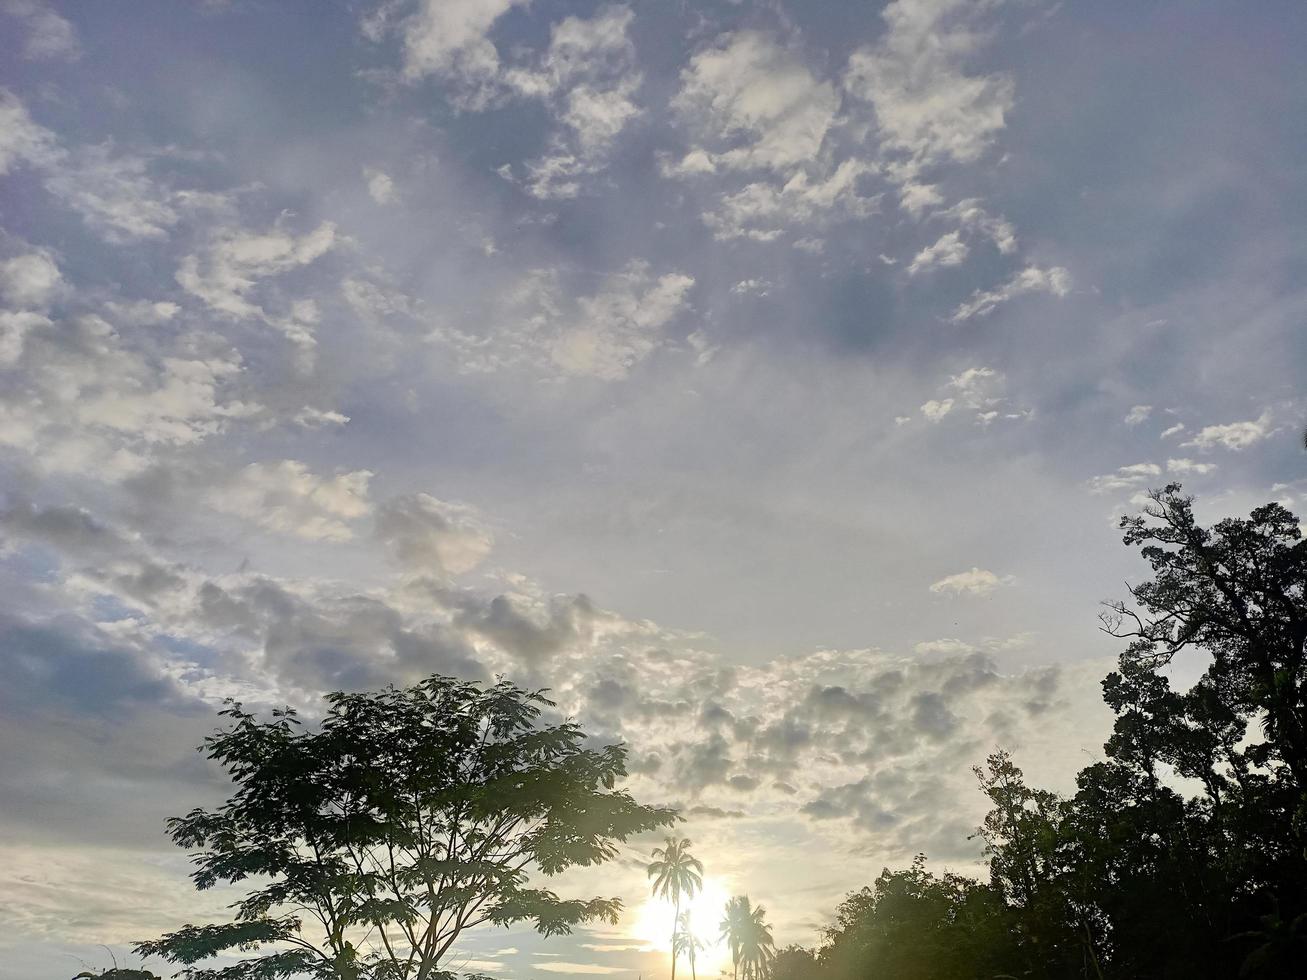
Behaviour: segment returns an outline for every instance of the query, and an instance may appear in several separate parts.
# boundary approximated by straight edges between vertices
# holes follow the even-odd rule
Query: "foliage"
[[[629,836],[673,823],[675,812],[641,805],[614,785],[625,775],[623,747],[588,748],[579,725],[541,723],[541,710],[552,705],[543,695],[503,682],[487,687],[436,675],[410,688],[329,695],[323,722],[310,732],[289,708],[263,722],[234,702],[222,712],[232,724],[206,740],[207,755],[225,766],[237,789],[215,812],[198,809],[168,822],[175,843],[195,850],[193,881],[202,890],[223,882],[251,884],[231,923],[184,927],[160,939],[137,944],[137,952],[182,964],[189,980],[265,980],[301,975],[336,980],[432,980],[453,975],[440,970],[464,931],[480,924],[528,924],[544,935],[567,933],[580,922],[615,921],[622,905],[617,898],[565,899],[533,882],[533,876],[606,862]],[[200,969],[193,964],[229,951],[261,954],[224,969]]]
[[[1307,581],[1307,551],[1297,519],[1277,503],[1205,529],[1195,520],[1191,502],[1174,484],[1154,493],[1143,515],[1124,519],[1125,544],[1141,549],[1153,578],[1128,589],[1133,603],[1112,603],[1103,617],[1106,630],[1129,641],[1116,669],[1103,680],[1103,697],[1116,716],[1105,759],[1081,770],[1069,799],[1029,786],[1008,753],[997,751],[975,773],[992,806],[979,831],[989,866],[989,883],[926,872],[924,857],[846,898],[815,957],[816,968],[789,972],[819,980],[1006,977],[1095,980],[1307,977]],[[1181,656],[1196,659],[1187,672],[1201,675],[1187,690],[1173,690],[1169,670]]]
[[[770,966],[775,955],[774,941],[765,917],[764,906],[753,906],[748,896],[734,896],[728,900],[720,926],[721,939],[726,943],[731,954],[734,976],[752,980],[758,980],[769,975]]]
[[[690,853],[691,840],[668,837],[663,847],[653,849],[652,854],[654,860],[647,865],[647,877],[654,879],[652,885],[653,894],[672,901],[674,908],[671,977],[675,980],[677,962],[680,954],[678,941],[681,919],[681,897],[691,898],[702,886],[703,864]]]

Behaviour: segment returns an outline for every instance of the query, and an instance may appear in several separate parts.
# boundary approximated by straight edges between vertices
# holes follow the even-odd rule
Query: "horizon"
[[[82,4],[0,0],[0,755],[0,956],[26,980],[59,980],[183,923],[220,915],[233,892],[194,893],[164,820],[222,800],[229,781],[194,749],[216,726],[224,698],[321,717],[323,693],[409,685],[434,673],[545,689],[594,744],[624,743],[635,799],[679,808],[710,885],[692,914],[711,933],[725,897],[746,894],[766,908],[777,946],[816,944],[843,897],[925,852],[932,870],[985,875],[977,829],[988,807],[971,769],[1005,748],[1035,786],[1067,794],[1113,732],[1101,684],[1125,646],[1096,617],[1149,572],[1118,526],[1153,489],[1180,482],[1205,525],[1273,501],[1306,516],[1307,72],[1294,40],[1307,35],[1302,4],[1074,4],[1048,0],[841,2],[496,0]],[[670,966],[671,907],[650,895],[645,868],[664,834],[645,832],[608,865],[565,873],[558,888],[621,896],[623,920],[545,939],[524,927],[470,933],[454,966],[510,978],[662,976]],[[1204,668],[1181,657],[1168,670],[1187,686]],[[711,975],[730,963],[719,943],[703,954]]]

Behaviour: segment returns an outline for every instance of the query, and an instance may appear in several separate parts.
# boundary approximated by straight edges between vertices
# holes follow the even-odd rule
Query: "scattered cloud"
[[[1121,466],[1115,473],[1097,476],[1088,481],[1092,493],[1103,493],[1127,489],[1134,489],[1144,486],[1152,479],[1161,475],[1162,469],[1158,464],[1146,462]]]
[[[973,566],[970,570],[946,576],[930,585],[930,591],[937,594],[987,596],[1002,586],[1011,584],[1015,580],[1010,576],[1001,577],[991,571]]]
[[[970,74],[964,68],[965,61],[981,47],[988,36],[972,24],[983,8],[958,0],[921,3],[916,0],[896,0],[881,11],[887,28],[880,42],[854,51],[844,77],[845,90],[873,105],[882,142],[888,149],[902,154],[913,164],[926,165],[947,161],[972,162],[991,146],[1002,129],[1015,98],[1014,82],[1006,73]]]
[[[908,268],[909,275],[914,275],[922,271],[937,266],[945,267],[960,265],[969,253],[968,246],[960,240],[959,232],[948,232],[937,240],[934,244],[923,249],[914,258]]]
[[[77,34],[72,24],[58,13],[44,0],[5,0],[0,5],[0,11],[19,21],[25,34],[22,48],[24,57],[30,60],[75,60],[81,55],[81,48]]]
[[[35,251],[19,255],[0,262],[0,294],[7,302],[19,307],[34,309],[44,309],[63,289],[62,275],[51,253],[43,248]]]
[[[932,399],[924,403],[921,407],[921,412],[928,422],[938,423],[953,409],[954,399],[948,398],[943,400]]]
[[[1132,427],[1137,426],[1148,420],[1154,408],[1150,405],[1136,405],[1132,407],[1123,420],[1126,425]]]
[[[343,541],[354,537],[352,522],[369,514],[373,508],[368,496],[368,486],[373,474],[366,469],[325,477],[314,473],[303,463],[292,459],[273,463],[250,463],[230,479],[213,488],[207,495],[208,504],[218,511],[240,517],[259,527],[311,540]]]
[[[1256,420],[1204,426],[1194,438],[1181,445],[1206,451],[1218,447],[1235,451],[1244,450],[1262,441],[1274,432],[1270,410],[1263,412]]]
[[[992,290],[979,290],[966,302],[960,305],[950,317],[952,322],[959,323],[975,317],[984,317],[991,313],[1000,305],[1022,295],[1037,292],[1046,292],[1058,297],[1065,297],[1071,290],[1071,278],[1069,272],[1063,267],[1040,268],[1036,266],[1029,266],[1017,273],[1005,283]]]
[[[1172,458],[1167,460],[1166,467],[1167,472],[1179,475],[1205,475],[1214,471],[1219,467],[1213,463],[1199,463],[1187,458]]]
[[[441,575],[461,574],[474,568],[485,559],[493,546],[493,536],[475,508],[465,504],[449,503],[423,493],[389,499],[377,509],[375,535],[402,565],[415,571]]]
[[[180,262],[176,276],[177,282],[188,292],[202,300],[210,309],[240,319],[258,318],[271,319],[264,309],[249,298],[261,281],[313,262],[331,250],[336,243],[335,225],[324,221],[313,230],[299,236],[278,226],[264,232],[255,232],[240,228],[225,228],[218,230],[202,253],[186,255]],[[301,309],[300,316],[306,324],[312,320],[308,309]]]
[[[376,204],[383,205],[393,203],[396,199],[395,185],[391,177],[384,172],[373,168],[364,168],[364,176],[369,195]]]

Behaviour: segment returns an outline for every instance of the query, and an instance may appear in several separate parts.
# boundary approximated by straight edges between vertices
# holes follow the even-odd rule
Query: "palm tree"
[[[690,910],[686,909],[680,913],[678,921],[678,930],[674,937],[673,944],[673,958],[683,955],[688,957],[692,972],[692,980],[697,980],[697,953],[705,948],[705,943],[694,933],[691,918]]]
[[[748,910],[749,915],[748,922],[749,926],[741,946],[740,963],[743,968],[745,980],[763,980],[769,973],[775,954],[774,942],[769,925],[765,919],[765,908],[760,905]]]
[[[728,900],[720,926],[722,939],[727,943],[731,953],[734,978],[738,979],[742,966],[745,980],[760,980],[767,974],[771,961],[774,957],[774,942],[769,926],[765,920],[765,909],[761,906],[753,907],[748,896],[735,896]]]
[[[647,876],[655,879],[651,889],[655,896],[671,899],[674,907],[674,921],[672,935],[672,963],[671,978],[675,980],[676,972],[678,926],[681,913],[680,906],[682,895],[690,899],[702,886],[703,865],[689,851],[691,840],[668,837],[664,847],[653,849],[652,856],[656,859],[647,866]]]

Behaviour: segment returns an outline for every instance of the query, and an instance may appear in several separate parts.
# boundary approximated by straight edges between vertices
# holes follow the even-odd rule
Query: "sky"
[[[1209,520],[1274,500],[1307,512],[1307,471],[1300,445],[1307,360],[1307,10],[1300,3],[742,0],[738,2],[446,0],[70,3],[0,0],[0,894],[0,962],[29,980],[61,979],[185,922],[220,916],[231,894],[193,892],[163,819],[224,798],[224,778],[195,751],[225,697],[313,712],[322,692],[406,683],[435,672],[542,687],[598,740],[625,742],[637,798],[680,806],[714,898],[743,892],[766,907],[778,944],[811,943],[843,895],[925,851],[934,868],[976,872],[983,803],[970,768],[1003,746],[1038,784],[1065,793],[1111,729],[1098,687],[1120,644],[1098,631],[1098,610],[1147,571],[1114,527],[1149,488],[1180,481]],[[519,930],[476,933],[453,964],[513,978],[655,975],[667,967],[661,910],[646,905],[644,838],[611,865],[558,883],[562,891],[621,895],[623,923],[546,941]]]

